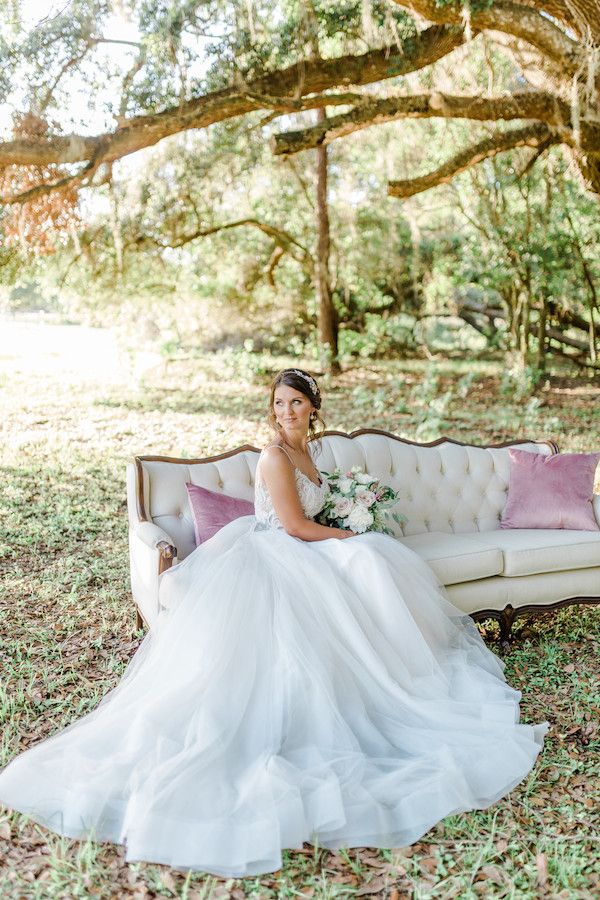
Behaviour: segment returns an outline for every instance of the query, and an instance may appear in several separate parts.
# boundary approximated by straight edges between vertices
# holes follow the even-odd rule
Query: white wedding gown
[[[489,807],[526,777],[540,752],[549,723],[519,724],[520,692],[506,684],[503,662],[485,644],[472,619],[450,603],[429,566],[393,537],[378,532],[308,543],[287,534],[279,522],[261,479],[258,463],[254,515],[235,519],[160,578],[160,599],[165,608],[141,643],[119,682],[91,712],[17,756],[0,773],[0,802],[60,834],[125,844],[127,861],[149,861],[226,876],[245,876],[275,871],[282,866],[282,848],[301,848],[305,841],[332,848],[361,846],[387,848],[410,846],[446,815]],[[295,469],[298,492],[307,518],[319,512],[328,488]]]

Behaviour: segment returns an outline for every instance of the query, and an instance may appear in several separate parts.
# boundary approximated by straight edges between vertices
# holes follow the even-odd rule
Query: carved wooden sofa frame
[[[586,596],[576,595],[546,604],[519,605],[516,609],[509,603],[502,609],[484,608],[468,613],[476,622],[491,618],[498,621],[500,629],[500,639],[504,649],[510,645],[512,627],[517,618],[532,613],[536,615],[574,604],[600,604],[600,584],[598,596]],[[245,444],[213,456],[189,459],[150,455],[137,455],[132,458],[132,470],[134,475],[136,511],[139,522],[152,522],[146,507],[143,486],[143,465],[147,462],[161,462],[190,465],[217,462],[247,451],[258,454],[261,449],[249,444]],[[495,444],[477,445],[466,443],[445,437],[429,442],[419,442],[410,440],[380,429],[356,429],[349,433],[332,430],[325,430],[321,436],[338,436],[351,439],[365,434],[382,435],[407,445],[426,448],[445,444],[484,449],[497,449],[524,444],[543,444],[548,446],[552,454],[560,452],[558,446],[553,440],[530,441],[526,439],[511,441]],[[167,540],[158,540],[154,545],[158,553],[158,575],[170,568],[177,557],[177,547]],[[136,629],[149,625],[136,603]]]

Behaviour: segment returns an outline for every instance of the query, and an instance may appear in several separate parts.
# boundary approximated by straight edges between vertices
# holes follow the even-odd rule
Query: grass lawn
[[[1,763],[91,710],[117,681],[140,642],[129,585],[124,465],[135,452],[202,457],[248,443],[261,447],[271,436],[264,419],[269,379],[281,366],[312,363],[247,353],[227,353],[180,356],[126,385],[59,371],[14,371],[0,358],[0,386],[3,390],[0,566],[3,573],[0,607],[0,657]],[[414,845],[404,850],[356,849],[334,852],[306,844],[302,851],[285,851],[282,870],[266,876],[227,880],[146,863],[124,863],[124,847],[65,839],[0,808],[0,898],[145,897],[316,897],[448,898],[452,897],[581,898],[600,896],[600,730],[600,608],[565,608],[534,620],[519,619],[514,629],[515,643],[504,656],[508,681],[523,692],[522,721],[549,720],[552,726],[532,774],[506,797],[487,810],[447,817]],[[554,438],[563,451],[600,450],[598,427],[591,427],[600,402],[600,382],[553,372],[533,399],[505,382],[498,361],[464,362],[411,360],[354,365],[336,379],[321,379],[327,428],[348,431],[369,425],[425,442],[441,435],[480,445],[522,438]],[[479,625],[498,654],[497,625],[492,621]]]

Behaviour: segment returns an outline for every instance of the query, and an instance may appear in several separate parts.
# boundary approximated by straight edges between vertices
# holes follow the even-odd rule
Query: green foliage
[[[53,96],[48,98],[48,89],[54,78],[70,61],[84,61],[92,46],[91,41],[101,33],[112,10],[112,4],[106,0],[73,0],[69,4],[61,6],[56,13],[45,16],[39,15],[40,21],[28,32],[22,26],[20,20],[16,22],[6,46],[12,90],[20,84],[26,84],[29,97],[20,103],[21,108],[36,109],[49,103],[55,109],[68,101],[66,95],[62,93],[63,83],[59,83]],[[96,83],[94,74],[87,72],[82,78],[93,88]],[[111,72],[105,71],[103,77],[111,77]]]
[[[400,314],[385,319],[377,312],[364,312],[364,325],[360,331],[348,328],[344,328],[340,333],[340,356],[350,358],[355,357],[364,359],[376,357],[380,357],[408,350],[413,352],[416,348],[414,337],[414,320],[410,315]]]
[[[505,396],[511,396],[518,400],[522,400],[530,397],[534,393],[545,373],[543,369],[530,365],[523,366],[518,358],[515,358],[512,363],[508,365],[502,375],[500,387],[500,392]]]
[[[3,307],[18,308],[32,300],[32,284],[44,304],[91,322],[117,321],[153,335],[162,348],[242,346],[244,340],[267,332],[274,340],[268,347],[327,362],[316,336],[314,152],[283,161],[272,156],[268,140],[273,132],[315,123],[314,111],[270,122],[259,112],[168,139],[144,155],[142,165],[114,164],[112,182],[81,193],[84,228],[76,235],[66,235],[54,254],[34,259],[23,246],[0,249],[0,279]],[[470,143],[481,126],[468,123],[408,120],[367,129],[328,147],[332,293],[340,324],[340,347],[343,360],[408,356],[425,352],[467,353],[516,351],[518,342],[507,321],[515,285],[532,306],[532,326],[543,302],[587,319],[600,278],[598,206],[571,179],[559,151],[552,150],[521,177],[530,150],[522,149],[487,162],[434,191],[401,203],[387,196],[387,179],[427,172],[447,159],[449,146]],[[413,19],[397,5],[379,0],[317,0],[309,5],[301,0],[133,0],[120,7],[139,31],[139,46],[128,46],[121,64],[102,65],[103,44],[94,41],[113,27],[114,5],[106,0],[77,0],[26,33],[18,15],[0,33],[0,57],[6,65],[0,77],[24,87],[33,106],[44,101],[49,81],[66,67],[50,103],[55,131],[65,127],[65,100],[77,82],[113,128],[115,115],[150,112],[218,88],[292,64],[319,49],[323,56],[365,51],[417,33]],[[487,90],[491,76],[498,91],[511,90],[519,73],[506,55],[474,43],[467,59],[453,75],[455,89],[466,93]],[[456,316],[463,298],[496,303],[508,313],[480,335]],[[416,75],[385,81],[385,89],[402,93],[439,88],[439,72],[432,66]],[[535,333],[530,334],[522,365],[537,368]],[[527,373],[505,378],[532,381]]]
[[[536,366],[537,328],[541,308],[547,309],[548,323],[560,328],[562,311],[588,322],[600,282],[600,225],[596,203],[568,178],[565,162],[559,152],[550,153],[547,159],[522,176],[518,174],[526,158],[521,150],[492,160],[458,178],[448,191],[463,222],[460,246],[445,242],[433,256],[431,279],[424,290],[433,308],[450,310],[465,299],[504,309],[505,320],[496,319],[492,333],[488,335],[488,346],[521,352],[521,366]],[[530,310],[529,333],[523,358],[521,324],[517,317],[525,304]]]
[[[116,64],[105,52],[104,38],[115,38],[114,5],[108,0],[75,0],[40,21],[28,32],[16,7],[9,25],[0,30],[0,96],[20,93],[18,87],[27,86],[24,107],[36,109],[49,103],[63,122],[69,117],[69,92],[84,83],[91,97],[90,107],[108,116],[150,113],[203,93],[289,66],[316,49],[326,56],[393,43],[398,37],[417,32],[410,14],[381,0],[374,0],[367,6],[357,0],[316,0],[310,5],[298,0],[283,0],[275,8],[271,0],[133,0],[118,6],[118,11],[134,28],[140,37],[124,50],[123,59]],[[52,97],[47,92],[56,76],[57,82]]]

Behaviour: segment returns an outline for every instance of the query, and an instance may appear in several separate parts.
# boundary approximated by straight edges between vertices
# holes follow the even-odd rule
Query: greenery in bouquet
[[[391,518],[400,525],[404,524],[407,520],[405,515],[391,509],[398,504],[398,493],[375,477],[363,472],[360,466],[353,466],[350,470],[344,471],[338,466],[331,473],[321,472],[328,482],[330,491],[322,508],[315,518],[318,523],[333,527],[346,528],[355,532],[376,531],[392,535],[395,533],[385,524]]]

